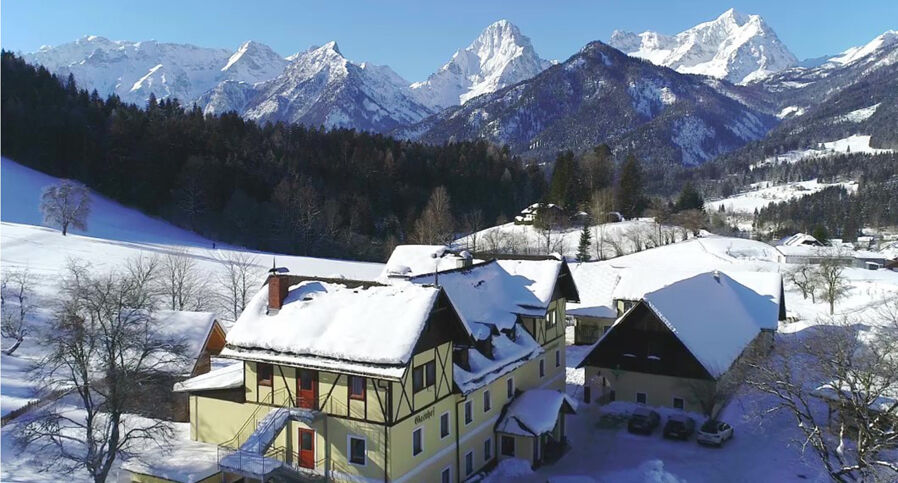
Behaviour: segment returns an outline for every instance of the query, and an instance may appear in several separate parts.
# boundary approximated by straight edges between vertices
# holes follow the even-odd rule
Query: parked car
[[[671,415],[668,419],[663,429],[663,437],[673,439],[688,440],[695,431],[695,420],[685,415]]]
[[[697,433],[696,441],[701,444],[720,446],[727,440],[732,438],[734,434],[733,428],[726,423],[715,420],[707,420],[701,427]]]
[[[655,411],[644,407],[640,407],[635,409],[628,422],[628,431],[632,433],[638,433],[647,435],[652,433],[656,427],[660,426],[660,415]]]

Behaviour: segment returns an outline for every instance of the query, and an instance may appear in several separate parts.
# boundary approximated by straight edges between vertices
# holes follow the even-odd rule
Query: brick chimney
[[[269,272],[270,274],[267,281],[269,290],[268,299],[268,314],[272,315],[278,312],[282,307],[288,292],[289,284],[286,268],[277,268],[273,266]]]

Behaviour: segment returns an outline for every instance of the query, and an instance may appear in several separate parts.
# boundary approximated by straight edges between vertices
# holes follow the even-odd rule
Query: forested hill
[[[41,67],[33,67],[11,53],[2,52],[2,155],[52,175],[77,179],[109,197],[214,239],[251,247],[289,253],[379,259],[397,242],[411,240],[411,230],[434,191],[443,185],[450,198],[452,215],[459,220],[480,209],[477,218],[488,222],[511,215],[542,196],[546,184],[537,167],[525,167],[507,152],[482,142],[451,143],[435,146],[398,141],[384,136],[339,129],[328,131],[296,125],[273,124],[259,125],[235,115],[204,116],[198,108],[185,109],[175,101],[150,102],[140,107],[78,89],[72,79],[60,80]]]

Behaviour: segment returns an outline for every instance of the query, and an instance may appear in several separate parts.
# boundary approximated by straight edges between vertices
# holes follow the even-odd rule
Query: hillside
[[[36,384],[27,373],[31,365],[41,357],[43,348],[38,344],[40,328],[52,314],[59,291],[59,284],[70,260],[88,264],[93,270],[111,270],[121,268],[124,263],[141,256],[183,256],[191,259],[200,277],[214,283],[223,268],[222,261],[235,253],[245,253],[254,258],[253,274],[261,284],[266,272],[276,260],[277,265],[287,267],[292,273],[326,277],[341,277],[368,280],[375,280],[384,268],[382,264],[292,256],[273,253],[247,251],[217,244],[214,250],[211,241],[130,208],[123,206],[96,193],[91,193],[92,207],[86,231],[74,230],[64,238],[58,229],[40,226],[39,199],[42,188],[59,180],[3,158],[0,168],[2,206],[0,228],[0,263],[4,270],[28,270],[34,285],[31,303],[38,307],[30,322],[33,326],[32,334],[12,356],[3,355],[3,369],[0,384],[0,403],[4,415],[32,400]],[[3,339],[3,349],[13,342]],[[219,318],[226,318],[225,311],[219,311]],[[218,310],[218,306],[214,303],[207,309]]]
[[[435,189],[445,186],[456,218],[478,209],[488,221],[511,214],[542,196],[543,174],[504,151],[481,141],[437,146],[405,142],[355,130],[324,130],[284,124],[263,125],[241,119],[238,115],[205,116],[198,108],[187,110],[166,99],[143,109],[112,97],[104,100],[72,85],[62,85],[56,77],[4,51],[2,65],[2,155],[42,172],[78,179],[105,196],[210,238],[232,244],[279,252],[383,260],[391,249],[387,241],[405,239]]]

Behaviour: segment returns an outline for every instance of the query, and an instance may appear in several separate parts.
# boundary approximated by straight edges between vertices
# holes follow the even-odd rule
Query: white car
[[[704,444],[717,446],[721,446],[727,440],[732,438],[734,433],[733,428],[729,424],[714,420],[707,420],[701,427],[697,433],[696,440],[699,444]]]

